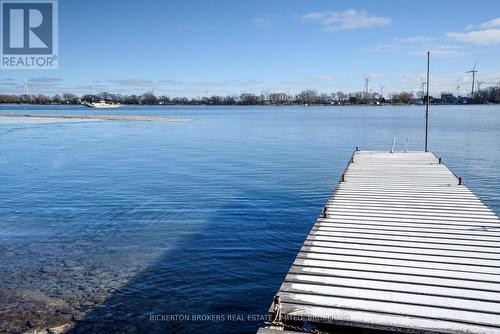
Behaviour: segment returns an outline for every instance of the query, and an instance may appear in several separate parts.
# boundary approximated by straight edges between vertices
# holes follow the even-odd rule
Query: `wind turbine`
[[[380,95],[382,99],[384,95],[384,89],[387,87],[383,86],[380,86]]]
[[[485,82],[483,81],[479,81],[478,79],[477,84],[477,91],[480,92],[481,90],[481,85]]]
[[[421,81],[419,90],[419,94],[421,94],[422,98],[423,99],[425,95],[425,91],[426,81],[421,76]]]
[[[24,93],[25,95],[29,95],[29,89],[28,84],[25,78],[24,81],[24,86],[23,84],[24,88]]]
[[[368,75],[368,76],[363,73],[363,75],[365,79],[365,87],[364,85],[365,98],[368,98],[369,88],[369,82],[371,78],[371,75]]]
[[[91,95],[95,95],[94,90],[94,85],[92,80],[91,82]]]
[[[475,69],[477,65],[478,59],[476,59],[476,61],[472,70],[464,72],[467,73],[472,73],[472,81],[471,98],[475,97],[474,96],[474,92],[475,80],[475,74],[479,71]]]

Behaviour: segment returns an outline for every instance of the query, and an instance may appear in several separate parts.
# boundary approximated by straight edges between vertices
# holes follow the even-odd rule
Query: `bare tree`
[[[80,99],[77,95],[70,93],[64,93],[62,98],[64,103],[69,104],[76,104],[80,103]]]
[[[259,104],[260,98],[254,94],[248,93],[244,93],[240,95],[239,100],[240,104],[247,105],[255,105]]]
[[[297,95],[297,101],[302,104],[310,104],[315,103],[318,97],[317,95],[317,91],[315,90],[304,90]]]
[[[140,96],[140,103],[143,104],[150,105],[157,104],[157,97],[151,92],[146,92]]]
[[[286,93],[270,93],[268,97],[269,103],[279,105],[286,104],[290,103],[291,99],[291,97]]]

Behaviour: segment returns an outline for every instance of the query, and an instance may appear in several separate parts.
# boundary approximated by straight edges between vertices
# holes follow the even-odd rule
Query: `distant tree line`
[[[0,94],[0,103],[4,104],[7,103],[30,104],[39,104],[43,105],[50,104],[81,104],[81,99],[77,95],[69,93],[65,93],[62,95],[56,95],[51,97],[41,94],[28,94],[16,95]]]
[[[422,92],[415,94],[405,91],[391,94],[386,98],[377,93],[367,93],[363,92],[345,93],[340,91],[331,93],[319,93],[315,90],[304,90],[297,94],[292,94],[281,92],[275,92],[257,95],[252,93],[235,94],[223,96],[214,95],[195,98],[179,97],[157,96],[150,92],[139,95],[123,95],[104,92],[96,95],[84,95],[80,97],[74,94],[66,93],[50,97],[42,94],[30,94],[16,95],[0,94],[0,103],[39,104],[66,104],[71,105],[103,101],[128,105],[351,105],[374,104],[401,104],[424,103],[426,98]],[[490,103],[500,103],[500,87],[488,87],[475,93],[474,98],[458,97],[449,94],[453,99],[440,98],[430,97],[430,102],[434,104],[441,103],[475,103],[479,104]]]
[[[472,102],[475,103],[500,103],[500,87],[496,86],[498,87],[488,87],[484,89],[482,89],[475,93]]]

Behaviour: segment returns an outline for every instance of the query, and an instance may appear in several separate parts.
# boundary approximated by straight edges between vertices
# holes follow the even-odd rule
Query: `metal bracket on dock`
[[[396,137],[394,137],[392,143],[391,150],[390,148],[390,153],[394,153],[394,149],[395,145]]]
[[[321,216],[321,218],[328,218],[327,207],[328,206],[325,206],[322,211]]]
[[[275,295],[273,299],[272,312],[270,312],[270,322],[266,322],[266,327],[273,329],[283,330],[285,326],[282,320],[281,305],[281,299],[279,295]]]

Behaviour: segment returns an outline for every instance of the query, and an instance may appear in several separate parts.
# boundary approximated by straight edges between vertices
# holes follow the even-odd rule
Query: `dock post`
[[[441,164],[442,162],[442,160],[440,156],[438,159],[438,163]]]
[[[462,177],[459,177],[458,180],[458,185],[462,185]]]
[[[341,176],[341,182],[345,182],[345,175],[344,172]]]
[[[328,218],[327,207],[326,205],[325,205],[322,211],[321,217],[324,218]]]

